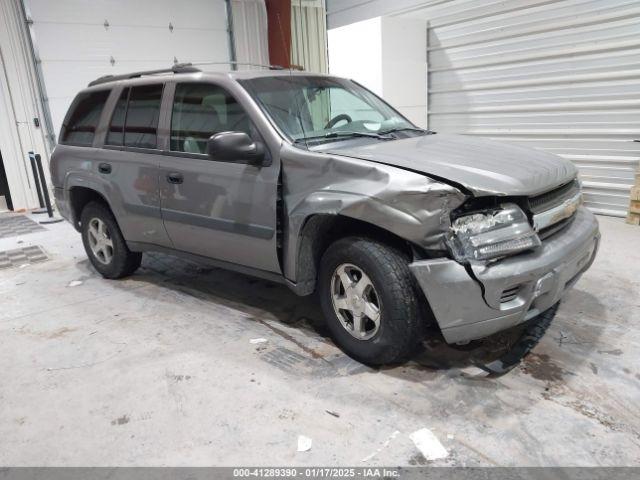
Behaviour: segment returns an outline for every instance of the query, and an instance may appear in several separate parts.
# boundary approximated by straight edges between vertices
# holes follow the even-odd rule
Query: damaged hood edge
[[[328,154],[374,162],[400,168],[425,175],[437,181],[449,184],[465,193],[477,196],[532,196],[545,192],[570,181],[577,176],[577,168],[570,162],[550,153],[505,143],[459,135],[437,134],[383,142],[367,143],[355,146],[336,144],[319,151]]]

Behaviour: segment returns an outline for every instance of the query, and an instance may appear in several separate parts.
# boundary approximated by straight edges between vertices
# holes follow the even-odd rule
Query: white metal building
[[[354,78],[382,94],[415,121],[436,131],[485,136],[547,150],[571,160],[578,166],[585,190],[585,203],[597,213],[624,216],[629,206],[629,192],[640,157],[640,121],[640,3],[636,0],[393,0],[327,0],[330,72]]]
[[[230,70],[230,61],[269,64],[266,0],[56,0],[0,0],[0,212],[7,201],[16,210],[35,208],[38,204],[33,176],[28,158],[28,151],[41,153],[47,171],[48,159],[67,109],[74,96],[92,80],[103,75],[170,67],[175,62],[211,62],[215,64],[202,67],[211,70]],[[291,56],[293,62],[313,70],[326,71],[326,43],[325,12],[323,0],[292,0],[292,22],[294,29]]]

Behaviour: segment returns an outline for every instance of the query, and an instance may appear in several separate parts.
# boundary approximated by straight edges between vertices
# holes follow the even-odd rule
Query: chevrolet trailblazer
[[[58,209],[81,233],[86,253],[98,273],[111,280],[132,274],[140,265],[143,251],[162,251],[284,283],[301,296],[317,292],[327,324],[337,344],[352,357],[369,364],[397,363],[411,355],[424,339],[426,324],[436,323],[448,343],[464,343],[530,321],[554,306],[594,260],[600,236],[595,216],[582,205],[577,170],[570,162],[545,152],[477,138],[429,132],[419,128],[376,95],[354,81],[323,75],[274,70],[206,73],[184,64],[171,69],[99,78],[78,94],[65,118],[59,142],[50,161]]]

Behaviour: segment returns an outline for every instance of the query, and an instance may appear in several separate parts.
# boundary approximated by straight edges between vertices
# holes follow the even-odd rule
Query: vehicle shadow
[[[287,286],[226,270],[193,263],[178,257],[157,253],[147,253],[144,257],[142,266],[131,279],[146,282],[174,290],[201,300],[232,308],[246,314],[247,318],[263,323],[273,320],[297,329],[296,344],[303,347],[320,342],[329,345],[333,345],[316,296],[300,297],[293,293]],[[463,346],[447,345],[437,327],[430,328],[422,349],[413,359],[401,367],[397,366],[382,367],[377,369],[387,374],[405,376],[402,372],[407,368],[435,373],[470,367],[479,367],[481,372],[484,365],[490,365],[514,350],[514,346],[521,340],[525,326],[519,326],[479,341],[475,341]],[[512,359],[514,367],[520,362],[521,358]],[[521,354],[528,354],[529,348]],[[486,375],[492,373],[485,370]]]

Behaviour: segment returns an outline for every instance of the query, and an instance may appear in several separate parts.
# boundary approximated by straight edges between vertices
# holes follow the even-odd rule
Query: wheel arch
[[[85,186],[74,185],[74,186],[69,187],[69,206],[72,219],[72,224],[77,231],[80,231],[80,220],[82,211],[87,204],[93,201],[104,204],[113,214],[113,210],[104,194],[93,188]]]
[[[403,253],[409,261],[422,256],[422,248],[383,228],[366,221],[339,214],[319,213],[307,217],[300,231],[297,248],[293,260],[295,264],[295,278],[292,287],[298,295],[310,295],[315,291],[319,264],[322,255],[331,244],[342,238],[353,236],[365,237],[395,248]]]

